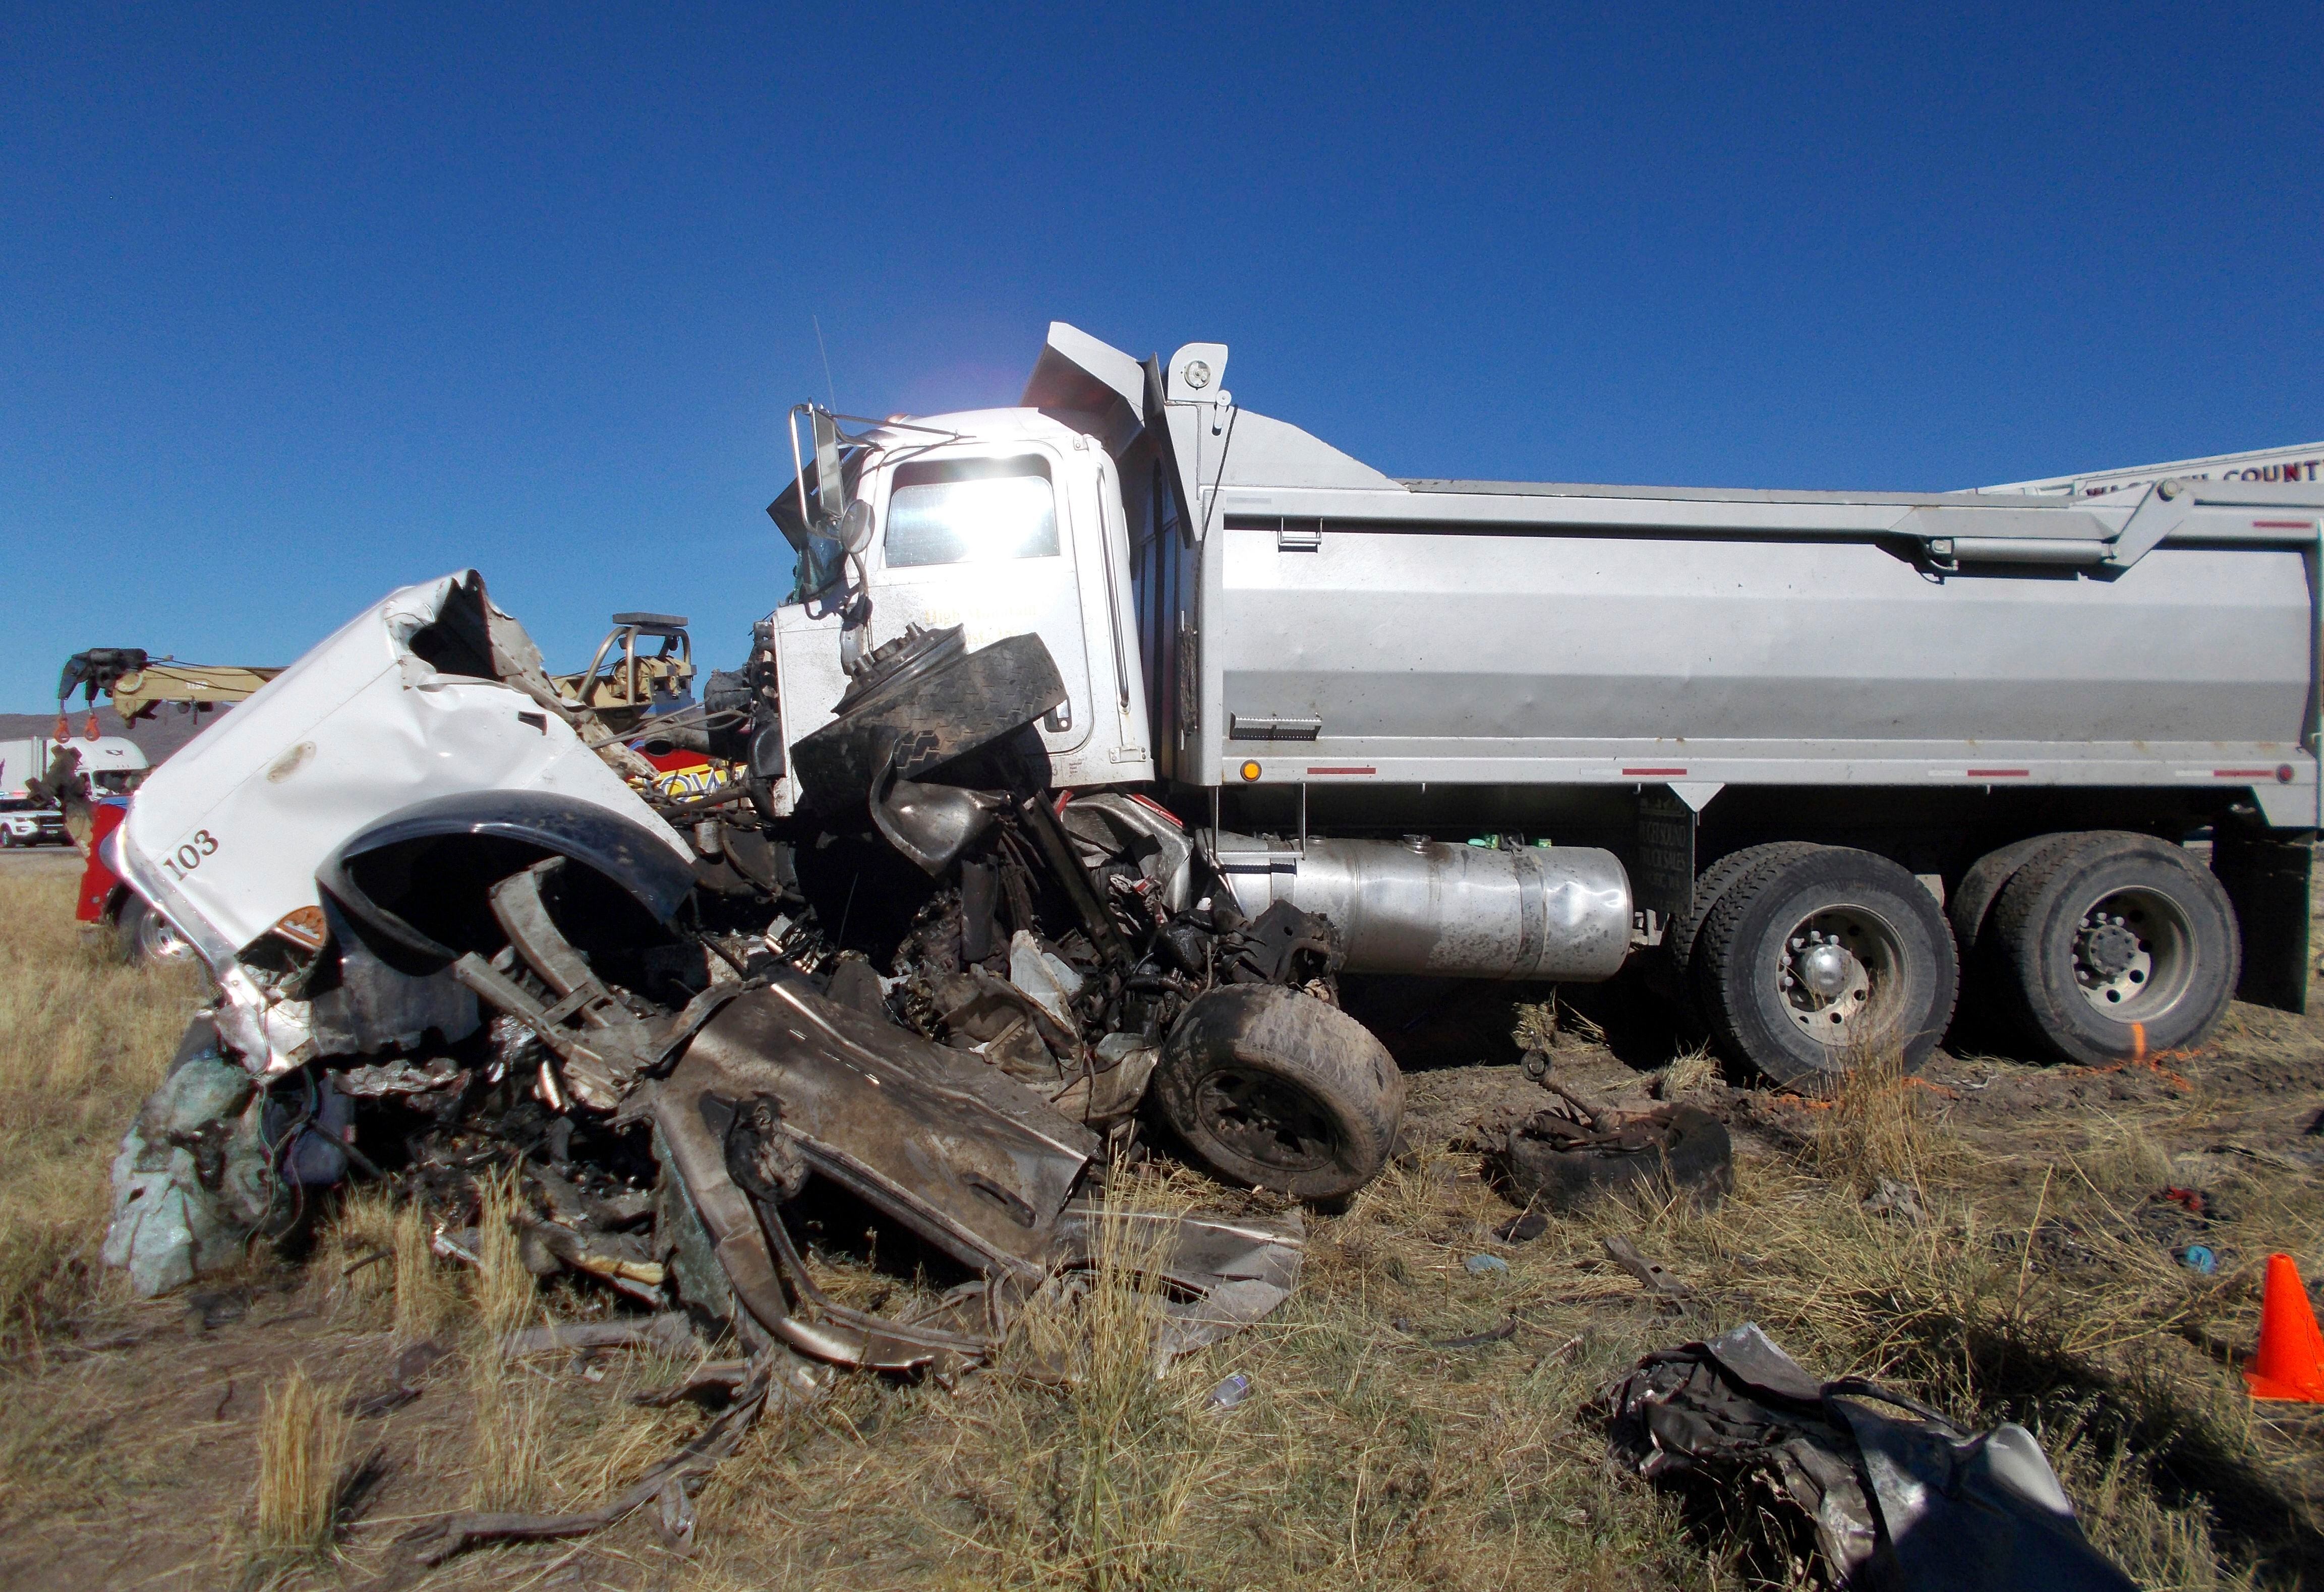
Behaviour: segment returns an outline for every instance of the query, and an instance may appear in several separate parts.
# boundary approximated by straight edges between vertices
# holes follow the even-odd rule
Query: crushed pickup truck
[[[1332,1005],[1339,952],[1329,925],[1284,905],[1248,922],[1210,888],[1178,819],[1150,802],[1053,792],[1020,738],[1061,700],[1056,667],[1038,636],[968,650],[959,630],[918,631],[862,661],[831,724],[796,748],[832,797],[814,817],[771,817],[720,700],[749,682],[714,676],[704,705],[649,714],[632,648],[629,682],[547,676],[532,642],[469,570],[396,592],[332,636],[157,771],[107,844],[109,862],[199,954],[217,994],[121,1149],[106,1257],[154,1293],[231,1259],[254,1231],[281,1236],[349,1175],[393,1178],[438,1215],[439,1248],[456,1255],[484,1177],[518,1174],[530,1265],[574,1271],[738,1339],[756,1356],[947,1376],[988,1357],[1022,1302],[1094,1262],[1107,1168],[1157,1127],[1215,1171],[1295,1199],[1344,1195],[1378,1171],[1397,1127],[1402,1083],[1379,1042]],[[1150,1253],[1166,1284],[1165,1357],[1260,1318],[1288,1294],[1300,1265],[1299,1219],[1230,1220],[1182,1217]],[[792,1216],[834,1199],[906,1233],[956,1286],[886,1318],[847,1308],[816,1287]],[[634,748],[704,750],[680,779]]]

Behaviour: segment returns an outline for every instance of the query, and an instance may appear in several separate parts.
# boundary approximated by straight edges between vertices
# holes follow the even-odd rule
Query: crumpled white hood
[[[332,635],[164,764],[141,787],[117,835],[116,870],[197,947],[232,999],[247,977],[233,965],[237,953],[294,910],[319,904],[314,876],[318,864],[352,833],[403,807],[437,796],[489,789],[551,791],[613,812],[665,840],[678,856],[690,860],[690,850],[562,720],[525,694],[497,681],[443,674],[410,650],[410,639],[436,619],[456,584],[475,579],[472,570],[397,590]]]

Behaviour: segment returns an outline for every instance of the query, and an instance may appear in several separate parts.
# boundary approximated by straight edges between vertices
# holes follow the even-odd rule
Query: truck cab
[[[41,794],[30,787],[48,780],[60,757],[69,761],[69,792],[60,793],[88,802],[126,794],[134,789],[151,769],[143,749],[124,736],[41,737],[0,743],[0,797],[13,803],[41,803]]]
[[[1037,726],[1056,788],[1152,780],[1156,773],[1131,598],[1131,551],[1119,465],[1089,434],[1034,408],[974,411],[879,425],[850,442],[842,460],[860,529],[853,548],[818,549],[791,492],[770,511],[801,551],[796,599],[777,609],[770,624],[786,741],[794,745],[825,724],[849,683],[848,659],[908,630],[962,627],[970,649],[1028,632],[1040,637],[1065,685],[1066,700]],[[788,812],[804,797],[794,761],[776,786],[777,805]]]

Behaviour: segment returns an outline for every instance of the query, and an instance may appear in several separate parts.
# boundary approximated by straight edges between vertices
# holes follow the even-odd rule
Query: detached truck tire
[[[1378,1173],[1388,1158],[1401,1117],[1405,1085],[1396,1063],[1376,1036],[1342,1011],[1306,994],[1267,984],[1216,988],[1193,1002],[1166,1043],[1149,1095],[1165,1122],[1204,1167],[1223,1179],[1311,1201],[1339,1199],[1352,1193]]]
[[[2034,1038],[2066,1061],[2092,1065],[2139,1058],[2200,1042],[2223,1015],[2239,980],[2241,954],[2237,926],[2227,893],[2214,875],[2177,845],[2131,832],[2090,832],[2040,851],[2012,877],[1994,908],[1989,930],[2008,980],[2005,994]]]
[[[1914,876],[1885,857],[1849,848],[1822,847],[1803,853],[1777,853],[1729,886],[1707,916],[1693,945],[1694,990],[1719,1044],[1732,1059],[1749,1063],[1779,1085],[1827,1093],[1853,1067],[1892,1054],[1906,1072],[1924,1063],[1951,1020],[1959,988],[1958,960],[1950,928],[1933,897]]]

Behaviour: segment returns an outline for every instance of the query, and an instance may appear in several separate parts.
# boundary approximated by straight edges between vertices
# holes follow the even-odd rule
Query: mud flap
[[[2250,833],[2223,823],[2215,833],[2211,866],[2234,906],[2243,950],[2237,998],[2304,1016],[2310,974],[2310,883],[2314,846],[2313,833],[2293,837]]]

